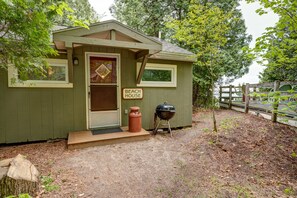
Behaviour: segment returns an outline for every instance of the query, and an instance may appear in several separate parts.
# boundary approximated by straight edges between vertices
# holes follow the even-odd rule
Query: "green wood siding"
[[[66,138],[69,131],[75,131],[86,130],[86,98],[85,75],[85,52],[118,53],[121,57],[121,88],[132,88],[136,87],[136,66],[135,53],[125,49],[100,47],[94,46],[86,46],[73,49],[73,57],[78,57],[79,61],[79,65],[74,65],[74,73],[73,88],[8,88],[7,72],[0,69],[0,143],[8,143],[32,141],[43,140],[54,138]],[[153,120],[155,108],[157,105],[166,101],[176,107],[176,114],[171,123],[172,127],[191,126],[192,121],[191,117],[192,113],[192,68],[191,63],[175,61],[149,60],[149,62],[156,63],[173,64],[177,64],[177,88],[156,88],[143,87],[144,95],[143,100],[121,100],[122,126],[128,125],[128,114],[125,114],[125,110],[129,110],[130,106],[137,106],[141,107],[143,128],[148,129],[153,129]],[[62,58],[67,58],[64,54]]]
[[[173,88],[163,87],[143,87],[144,96],[142,100],[122,100],[122,117],[123,125],[128,125],[128,115],[126,115],[124,110],[132,106],[139,106],[141,110],[142,114],[142,118],[143,128],[148,129],[153,129],[154,119],[154,114],[156,106],[166,101],[167,102],[175,106],[176,110],[176,113],[174,117],[170,122],[172,127],[191,126],[192,122],[192,67],[190,63],[175,61],[150,60],[147,62],[152,63],[175,64],[177,65],[177,87]],[[136,62],[133,62],[134,66],[132,67],[128,64],[123,64],[121,69],[126,72],[121,74],[123,79],[127,74],[129,77],[122,81],[122,88],[129,87],[136,87],[136,66],[135,68]]]
[[[0,143],[10,143],[31,141],[44,140],[55,138],[67,138],[68,132],[76,130],[86,130],[85,95],[85,86],[78,83],[84,83],[84,64],[81,60],[79,65],[74,67],[75,84],[73,88],[12,88],[8,87],[8,80],[7,71],[0,70]]]

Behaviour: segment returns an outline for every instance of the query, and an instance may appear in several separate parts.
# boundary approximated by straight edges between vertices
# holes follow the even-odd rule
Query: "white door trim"
[[[118,117],[120,127],[121,125],[121,76],[120,67],[121,69],[120,62],[120,54],[116,53],[109,53],[89,52],[85,52],[85,78],[86,94],[85,92],[86,100],[86,123],[87,129],[90,129],[90,119],[89,115],[90,107],[90,99],[89,95],[90,89],[90,56],[102,57],[111,58],[116,58],[117,72],[117,93],[118,113]],[[108,127],[108,125],[107,125],[103,127]]]

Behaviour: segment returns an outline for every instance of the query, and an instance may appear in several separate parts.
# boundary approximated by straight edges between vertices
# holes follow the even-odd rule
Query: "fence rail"
[[[232,107],[242,108],[246,114],[250,110],[263,111],[267,113],[271,113],[271,119],[273,122],[277,122],[278,113],[292,118],[297,119],[297,81],[293,82],[286,81],[282,82],[276,81],[272,83],[247,84],[240,86],[235,86],[231,85],[227,86],[220,86],[219,97],[219,102],[221,107],[232,109]],[[280,97],[287,98],[291,98],[283,101],[276,99],[276,94]],[[294,108],[287,109],[286,107],[292,103],[296,104]]]

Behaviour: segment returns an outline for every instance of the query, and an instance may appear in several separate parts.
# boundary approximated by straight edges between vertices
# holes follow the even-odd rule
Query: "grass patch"
[[[296,195],[295,194],[295,193],[292,187],[289,187],[284,189],[284,194],[288,196]]]
[[[238,126],[237,122],[239,118],[237,117],[229,117],[231,118],[227,118],[221,121],[219,125],[219,128],[222,130],[227,131]]]
[[[61,188],[57,185],[52,183],[55,181],[52,179],[50,175],[46,176],[41,176],[41,180],[42,186],[45,190],[45,191],[49,192],[57,190],[58,190]]]
[[[8,196],[5,198],[33,198],[28,194],[21,194],[17,196],[16,196],[10,195],[12,196]]]
[[[210,132],[210,129],[208,128],[204,128],[203,127],[202,132],[206,133]]]

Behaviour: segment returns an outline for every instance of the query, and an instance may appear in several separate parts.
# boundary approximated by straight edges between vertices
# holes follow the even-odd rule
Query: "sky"
[[[252,47],[254,46],[256,38],[258,38],[264,32],[266,27],[274,26],[278,19],[277,15],[269,11],[268,14],[260,16],[254,12],[261,6],[257,3],[248,4],[244,1],[241,1],[240,9],[242,10],[243,17],[245,21],[247,28],[247,33],[253,36],[253,40],[250,45]],[[259,79],[258,77],[260,72],[265,68],[254,62],[249,69],[249,73],[243,76],[242,78],[236,80],[231,84],[237,85],[240,83],[258,83]],[[102,21],[113,19],[109,11],[109,7],[113,4],[113,0],[89,0],[90,3],[94,8],[99,15],[105,15],[101,20]]]

